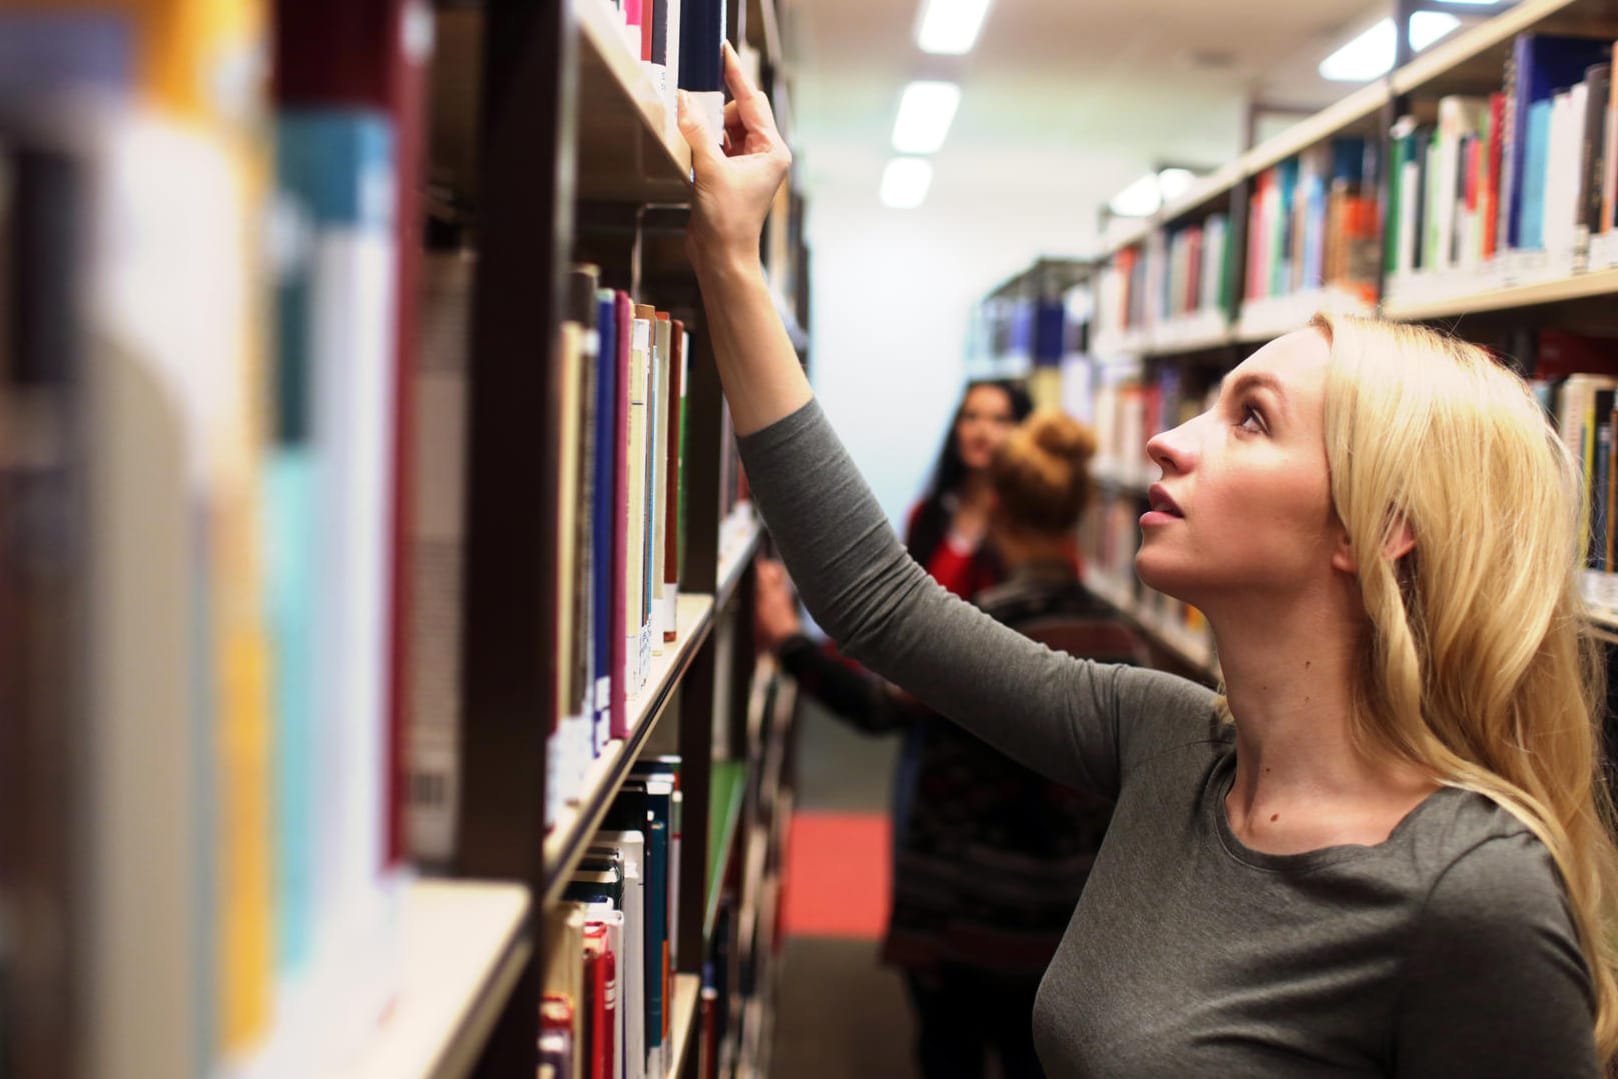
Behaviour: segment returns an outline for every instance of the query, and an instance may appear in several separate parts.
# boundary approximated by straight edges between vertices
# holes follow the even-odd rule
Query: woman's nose
[[[1158,433],[1150,438],[1146,445],[1146,452],[1149,459],[1163,469],[1164,473],[1187,471],[1193,459],[1191,432],[1190,428],[1195,421],[1189,421],[1170,430]]]

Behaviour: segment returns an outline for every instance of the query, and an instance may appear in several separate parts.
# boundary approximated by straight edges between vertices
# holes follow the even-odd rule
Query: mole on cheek
[[[1279,817],[1279,813],[1275,814],[1272,814],[1270,820],[1272,823],[1278,821]]]

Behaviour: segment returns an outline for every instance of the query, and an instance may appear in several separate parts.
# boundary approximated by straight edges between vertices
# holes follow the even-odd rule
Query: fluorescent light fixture
[[[880,199],[884,206],[897,209],[910,209],[918,207],[924,202],[929,189],[933,173],[931,162],[923,158],[901,157],[890,160],[885,169],[880,187]]]
[[[1108,205],[1113,214],[1122,217],[1147,217],[1157,212],[1162,202],[1157,174],[1148,172],[1130,184],[1111,199]]]
[[[1173,167],[1160,170],[1157,175],[1159,192],[1164,203],[1168,202],[1179,197],[1188,191],[1195,179],[1195,174],[1188,169]]]
[[[896,151],[907,154],[927,154],[937,151],[944,143],[962,94],[955,83],[931,81],[915,81],[907,85],[901,97],[893,133],[893,144]]]
[[[1447,13],[1428,11],[1419,11],[1412,14],[1408,31],[1412,52],[1419,52],[1441,39],[1460,25],[1459,19]]]
[[[972,49],[978,36],[989,5],[989,0],[924,0],[918,26],[917,42],[922,51],[932,54],[947,55],[964,55]]]
[[[1192,170],[1176,167],[1168,167],[1155,172],[1147,172],[1108,201],[1108,208],[1117,217],[1148,217],[1157,212],[1165,202],[1177,198],[1190,188],[1196,177]]]
[[[1397,41],[1395,27],[1392,18],[1385,18],[1337,50],[1320,63],[1318,70],[1322,77],[1332,81],[1365,82],[1387,73],[1393,67]],[[1408,27],[1411,51],[1420,52],[1444,37],[1460,25],[1459,19],[1446,12],[1420,11],[1413,14]],[[1456,0],[1471,4],[1492,4],[1495,0]]]

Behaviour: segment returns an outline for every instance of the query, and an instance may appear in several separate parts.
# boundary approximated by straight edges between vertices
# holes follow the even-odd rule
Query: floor
[[[805,839],[791,856],[784,922],[787,933],[777,1011],[771,1079],[913,1079],[916,1075],[911,1052],[911,1018],[902,981],[893,970],[878,964],[879,932],[886,910],[889,853],[871,838],[885,833],[898,738],[873,739],[850,731],[813,702],[800,698],[798,762],[798,839]],[[792,874],[804,878],[795,888]]]

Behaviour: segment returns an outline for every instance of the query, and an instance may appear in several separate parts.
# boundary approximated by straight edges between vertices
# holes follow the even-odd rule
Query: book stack
[[[1390,301],[1422,301],[1547,280],[1618,265],[1618,241],[1614,232],[1614,206],[1618,191],[1618,160],[1609,149],[1618,135],[1611,74],[1617,46],[1611,38],[1527,33],[1514,39],[1500,91],[1484,96],[1446,96],[1439,101],[1436,122],[1429,123],[1414,114],[1401,117],[1392,130],[1390,205],[1383,251]]]
[[[1164,280],[1165,291],[1160,305],[1168,322],[1187,321],[1202,315],[1211,315],[1219,325],[1226,322],[1233,301],[1232,250],[1228,242],[1228,215],[1216,212],[1203,220],[1171,231],[1168,240],[1168,268]]]
[[[685,404],[690,337],[683,322],[601,284],[595,266],[576,266],[570,276],[568,318],[560,325],[558,356],[561,392],[561,467],[557,515],[558,640],[563,643],[549,755],[547,822],[583,794],[588,767],[614,741],[632,737],[630,706],[647,685],[655,660],[679,641],[678,602],[682,553]],[[441,865],[451,858],[456,804],[460,616],[458,604],[463,557],[465,350],[472,255],[452,253],[435,257],[429,268],[416,394],[420,407],[414,555],[416,580],[410,801],[412,846],[417,858]]]
[[[1249,201],[1246,269],[1241,317],[1243,336],[1267,336],[1297,328],[1317,309],[1328,308],[1369,313],[1376,303],[1378,218],[1373,154],[1364,137],[1339,136],[1267,168],[1255,177]]]
[[[673,1005],[677,950],[680,838],[680,758],[662,757],[638,761],[608,812],[604,830],[599,832],[566,887],[562,901],[546,911],[544,998],[549,1026],[540,1043],[541,1073],[559,1079],[662,1079],[672,1068]]]

